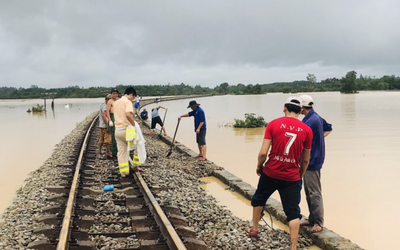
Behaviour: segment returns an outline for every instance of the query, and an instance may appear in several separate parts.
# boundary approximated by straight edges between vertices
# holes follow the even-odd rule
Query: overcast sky
[[[96,86],[141,85],[187,84],[214,87],[224,82],[234,85],[239,83],[250,84],[284,81],[305,80],[308,73],[314,74],[318,81],[334,77],[340,78],[353,69],[359,74],[367,76],[400,75],[400,0],[337,0],[333,1],[315,0],[266,0],[238,1],[234,0],[202,1],[177,0],[107,1],[96,0],[56,1],[28,1],[10,0],[0,2],[0,86],[27,87],[34,85],[45,88],[74,86],[87,87]]]

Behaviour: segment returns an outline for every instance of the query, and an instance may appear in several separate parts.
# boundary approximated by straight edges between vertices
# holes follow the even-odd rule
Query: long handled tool
[[[165,126],[165,122],[167,111],[167,110],[166,108],[164,115],[162,123],[163,123],[163,126]],[[162,127],[161,126],[160,132],[158,136],[158,138],[161,138],[162,131]]]
[[[178,119],[177,125],[175,131],[173,139],[171,144],[170,149],[166,156],[167,157],[168,157],[172,154],[172,150],[174,145],[175,139],[177,132],[180,121],[180,119]]]

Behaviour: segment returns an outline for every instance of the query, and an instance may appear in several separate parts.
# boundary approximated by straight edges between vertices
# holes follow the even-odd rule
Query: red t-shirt
[[[271,148],[269,153],[267,162],[264,165],[263,172],[271,178],[289,181],[296,181],[300,180],[299,165],[301,154],[304,148],[307,149],[311,149],[312,143],[312,131],[306,124],[295,118],[287,117],[283,117],[271,121],[266,128],[265,132],[264,139],[271,139]]]

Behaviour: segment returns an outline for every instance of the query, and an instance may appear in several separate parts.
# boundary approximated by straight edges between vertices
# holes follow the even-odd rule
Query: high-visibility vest
[[[130,125],[129,125],[126,130],[126,141],[133,141],[136,137],[136,128],[134,126]]]

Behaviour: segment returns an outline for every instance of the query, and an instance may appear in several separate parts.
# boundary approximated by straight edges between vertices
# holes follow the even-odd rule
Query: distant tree
[[[306,77],[308,84],[309,89],[310,91],[312,90],[314,85],[317,83],[317,79],[315,75],[313,74],[308,73],[307,77]]]
[[[229,84],[226,82],[223,83],[219,85],[221,86],[219,86],[223,94],[226,95],[228,92]]]
[[[341,91],[343,93],[357,93],[356,84],[356,79],[357,75],[356,71],[350,71],[345,75],[347,76],[343,77],[341,81],[342,81],[343,85]]]

